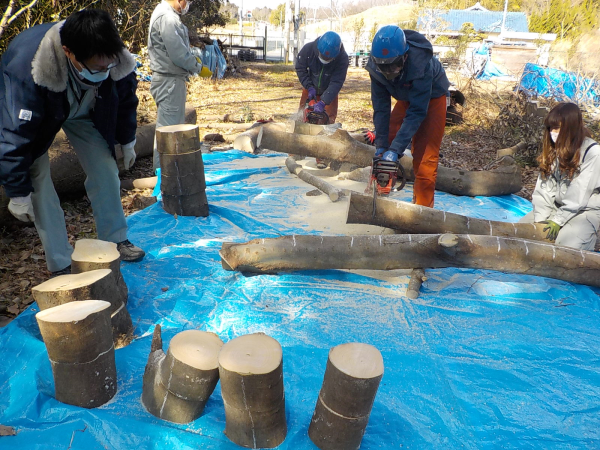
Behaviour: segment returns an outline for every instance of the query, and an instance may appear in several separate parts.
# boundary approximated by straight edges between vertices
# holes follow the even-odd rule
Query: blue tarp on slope
[[[300,215],[316,198],[304,196],[309,188],[276,164],[259,167],[257,157],[282,165],[284,158],[279,154],[255,157],[236,151],[205,156],[210,214],[208,218],[172,217],[157,204],[128,218],[131,239],[149,252],[144,262],[121,265],[130,293],[128,308],[134,322],[136,338],[128,347],[116,350],[118,393],[108,404],[89,411],[55,401],[50,364],[35,321],[35,305],[0,331],[2,364],[0,368],[0,424],[16,427],[17,437],[0,437],[0,449],[240,449],[224,436],[225,418],[219,384],[200,419],[185,425],[170,424],[147,414],[140,402],[142,378],[155,323],[162,324],[165,350],[174,335],[188,328],[216,332],[225,342],[239,335],[262,331],[278,340],[283,348],[288,436],[279,449],[317,449],[306,436],[331,346],[356,341],[375,345],[383,354],[385,370],[361,449],[600,449],[600,327],[598,295],[596,289],[547,278],[465,269],[430,269],[418,300],[405,298],[408,271],[381,272],[313,271],[248,277],[222,269],[218,252],[223,241],[244,242],[252,238],[311,233]],[[436,208],[496,220],[515,221],[530,209],[530,203],[516,196],[464,198],[436,192]],[[412,195],[410,185],[395,198],[409,200]]]

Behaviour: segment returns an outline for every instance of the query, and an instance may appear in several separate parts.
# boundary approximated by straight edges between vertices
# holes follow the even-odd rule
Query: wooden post
[[[219,370],[221,381],[221,390],[225,408],[226,420],[225,433],[230,440],[239,445],[250,448],[274,448],[284,441],[287,432],[282,363],[282,350],[280,344],[274,339],[262,333],[239,336],[224,345],[219,355]]]
[[[117,392],[117,378],[110,318],[110,303],[97,300],[84,300],[64,304],[47,309],[36,314],[36,318],[52,365],[56,399],[61,402],[86,408],[95,408],[109,401]]]
[[[208,204],[205,191],[206,187],[198,126],[181,124],[156,128],[156,138],[161,168],[161,188],[163,207],[167,212],[174,215],[207,217],[209,213]]]
[[[171,341],[166,356],[162,349],[161,327],[157,325],[153,337],[150,355],[144,372],[142,402],[148,412],[157,417],[175,423],[189,423],[200,417],[207,401],[214,390],[219,378],[218,364],[218,355],[223,343],[216,334],[197,330],[187,330],[175,335]]]
[[[323,383],[308,432],[310,439],[322,450],[357,450],[360,446],[369,418],[372,407],[384,369],[382,356],[376,348],[368,344],[356,343],[349,343],[336,346],[330,351]]]

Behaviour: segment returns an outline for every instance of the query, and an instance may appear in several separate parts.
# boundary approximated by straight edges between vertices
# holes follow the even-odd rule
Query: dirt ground
[[[231,142],[235,134],[240,132],[240,123],[221,124],[218,116],[230,115],[229,120],[246,123],[262,120],[286,121],[297,113],[300,91],[300,85],[291,65],[255,63],[246,63],[236,74],[217,81],[195,78],[189,84],[188,105],[196,108],[201,138],[210,133],[221,133]],[[473,81],[453,79],[468,97],[463,113],[466,123],[452,128],[448,127],[442,144],[440,165],[468,170],[482,170],[494,164],[497,149],[517,144],[519,137],[498,133],[497,127],[504,126],[495,120],[504,102],[510,101],[511,85],[474,85]],[[42,247],[34,227],[15,222],[0,225],[0,326],[6,324],[32,303],[31,288],[48,279]],[[373,128],[368,75],[364,69],[350,68],[346,82],[340,95],[338,120],[348,132]],[[79,239],[96,237],[91,208],[87,196],[63,200],[69,238],[72,243]],[[155,121],[156,108],[149,91],[149,82],[140,82],[138,90],[140,101],[138,116],[140,125]],[[123,191],[122,202],[127,216],[144,206],[140,199],[150,195],[150,190]],[[140,158],[133,169],[122,174],[123,179],[139,178],[152,176],[151,158]],[[536,175],[534,169],[523,164],[524,188],[518,195],[530,199]],[[214,144],[215,150],[227,148],[228,142]],[[207,126],[220,122],[219,128]]]

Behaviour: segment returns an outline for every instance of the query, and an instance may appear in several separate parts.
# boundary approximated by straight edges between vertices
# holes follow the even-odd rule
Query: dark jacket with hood
[[[371,95],[374,112],[373,119],[376,132],[375,147],[380,148],[388,148],[400,154],[405,150],[427,114],[429,101],[434,98],[448,95],[449,82],[441,64],[433,55],[433,49],[431,44],[424,36],[417,32],[409,30],[404,30],[406,40],[409,46],[408,56],[403,70],[399,76],[392,80],[387,80],[378,69],[371,58],[368,63],[366,69],[370,73],[371,83]],[[388,137],[391,108],[391,97],[410,103],[406,116],[396,136],[390,146]]]
[[[319,53],[317,47],[318,39],[303,46],[299,53],[295,64],[295,68],[298,77],[304,89],[315,88],[322,101],[326,104],[330,104],[339,93],[344,83],[346,77],[349,64],[349,59],[342,44],[339,55],[328,64],[322,64],[318,57]]]
[[[68,74],[69,70],[67,58],[61,44],[59,30],[64,22],[38,25],[24,31],[14,38],[3,55],[0,64],[2,75],[0,79],[0,183],[4,187],[9,198],[26,196],[33,191],[29,170],[33,162],[47,151],[54,138],[69,115],[70,107],[67,95]],[[94,125],[105,139],[113,153],[115,144],[127,144],[134,140],[137,124],[136,112],[138,103],[136,94],[137,82],[134,71],[136,61],[126,49],[119,55],[120,63],[110,71],[110,76],[98,86],[94,108],[90,113]]]

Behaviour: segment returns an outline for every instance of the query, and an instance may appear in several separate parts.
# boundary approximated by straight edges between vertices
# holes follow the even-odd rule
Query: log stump
[[[310,438],[321,450],[355,450],[359,448],[366,428],[372,407],[384,369],[382,356],[376,348],[368,344],[356,343],[349,343],[336,346],[330,351],[322,386],[308,432]]]
[[[218,354],[224,344],[216,334],[197,330],[188,330],[177,334],[171,341],[166,356],[162,349],[162,340],[160,336],[160,326],[156,327],[151,350],[143,379],[142,402],[148,412],[157,417],[175,423],[189,423],[200,417],[209,398],[215,388],[219,378],[218,361]]]
[[[97,269],[81,273],[58,276],[32,288],[32,294],[41,311],[63,304],[88,300],[104,300],[110,304],[109,310],[115,347],[123,346],[130,342],[133,329],[132,321],[124,302],[126,299],[119,288],[115,283],[113,274],[110,269]]]
[[[110,318],[110,303],[98,300],[85,300],[59,305],[36,313],[36,319],[50,358],[55,385],[55,396],[58,401],[69,404],[86,408],[95,408],[109,401],[117,392],[117,376]]]
[[[156,139],[161,168],[161,188],[163,207],[168,213],[175,215],[205,217],[209,215],[208,203],[205,191],[206,187],[204,170],[198,126],[181,124],[156,128]]]
[[[241,446],[251,448],[272,448],[282,444],[287,433],[283,379],[283,363],[281,346],[276,340],[262,333],[239,336],[224,345],[219,355],[219,370],[221,381],[221,390],[224,403],[226,418],[225,434],[233,442]]]

